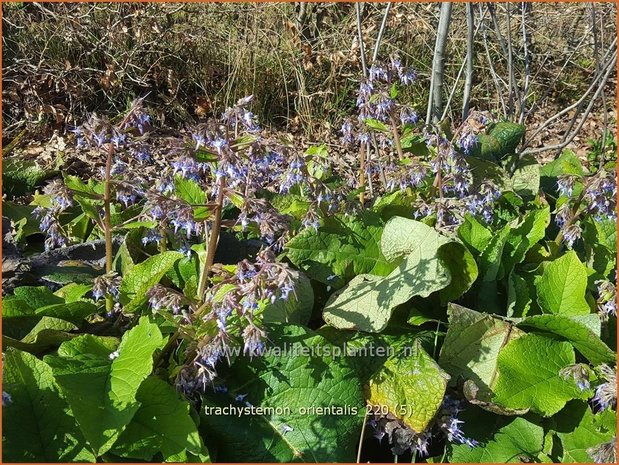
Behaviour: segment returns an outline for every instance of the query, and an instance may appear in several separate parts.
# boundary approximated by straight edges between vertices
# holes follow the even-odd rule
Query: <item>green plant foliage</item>
[[[394,216],[386,225],[381,240],[381,248],[385,258],[393,262],[401,262],[385,279],[372,275],[358,275],[341,291],[335,294],[325,307],[323,317],[327,323],[341,329],[355,329],[373,332],[379,332],[385,328],[394,309],[416,296],[427,297],[434,292],[444,291],[451,297],[461,295],[475,281],[477,270],[474,261],[469,259],[470,253],[461,245],[439,234],[432,228],[420,222]],[[449,260],[441,259],[440,248],[450,248],[442,257],[449,255]]]
[[[316,231],[308,228],[288,242],[286,256],[296,265],[305,271],[309,277],[329,285],[341,287],[344,283],[349,281],[355,276],[365,273],[370,273],[380,276],[387,275],[394,267],[382,254],[380,248],[380,239],[384,225],[382,219],[376,214],[372,212],[365,212],[359,216],[350,218],[336,216],[327,218],[324,225]]]
[[[51,369],[46,363],[27,353],[10,348],[4,356],[3,371],[3,391],[11,395],[11,403],[4,408],[3,421],[3,435],[7,438],[3,450],[3,459],[13,462],[49,462],[78,461],[95,462],[95,457],[84,442],[82,434],[76,424],[68,404],[55,381]],[[17,418],[21,421],[9,421]]]
[[[35,188],[43,183],[47,179],[54,176],[56,172],[46,170],[34,161],[30,160],[8,159],[2,159],[2,176],[3,192],[11,197],[15,197],[35,192]]]
[[[55,379],[68,401],[85,438],[96,455],[100,456],[111,448],[139,409],[141,404],[136,397],[141,384],[152,370],[152,356],[155,350],[162,346],[163,339],[157,325],[148,322],[147,318],[143,317],[138,326],[126,333],[116,348],[107,341],[90,335],[84,335],[62,344],[56,356],[46,356],[45,361],[51,366]]]
[[[240,358],[226,378],[228,393],[204,397],[205,406],[212,407],[201,414],[201,427],[205,432],[209,449],[212,442],[218,449],[217,461],[276,461],[280,462],[303,461],[321,462],[326,460],[339,461],[353,461],[365,411],[361,388],[352,365],[346,358],[332,358],[334,347],[322,337],[302,327],[290,326],[275,326],[270,333],[274,347],[282,349],[288,346],[289,352],[285,357],[278,357],[276,352],[265,356],[257,365],[246,358]],[[263,414],[240,417],[218,414],[216,408],[230,405],[240,408],[252,406],[265,408]],[[269,412],[268,407],[280,407],[280,412]],[[236,401],[238,395],[243,395],[242,401]],[[322,354],[310,352],[322,349]],[[340,412],[332,409],[340,406]],[[303,356],[303,349],[309,354]]]
[[[435,416],[443,400],[449,376],[440,367],[423,349],[418,340],[412,347],[411,353],[389,359],[380,370],[370,381],[370,392],[369,403],[379,409],[385,406],[389,413],[402,421],[415,431],[424,431]]]
[[[161,116],[148,115],[146,98],[133,101],[124,115],[94,117],[72,131],[80,155],[93,156],[88,175],[73,167],[43,186],[48,174],[30,162],[5,161],[4,177],[2,338],[3,354],[3,462],[151,462],[156,463],[313,462],[534,463],[613,462],[616,457],[616,266],[617,244],[615,163],[608,134],[587,158],[566,150],[549,163],[525,153],[524,127],[476,110],[454,127],[448,117],[435,124],[423,124],[407,86],[415,81],[413,71],[394,55],[388,64],[371,63],[358,91],[358,114],[343,121],[341,147],[260,128],[249,96],[223,110],[221,119],[207,119],[185,131],[153,130]],[[323,13],[308,5],[308,19]],[[178,11],[170,8],[172,32]],[[217,95],[233,102],[235,97],[226,91]]]
[[[494,389],[495,395],[494,402],[511,409],[528,409],[545,416],[553,415],[563,408],[567,401],[582,396],[580,392],[574,383],[561,377],[559,373],[562,369],[575,362],[574,350],[568,342],[559,342],[550,338],[533,334],[528,334],[510,342],[502,349],[497,359],[497,366],[499,374]]]

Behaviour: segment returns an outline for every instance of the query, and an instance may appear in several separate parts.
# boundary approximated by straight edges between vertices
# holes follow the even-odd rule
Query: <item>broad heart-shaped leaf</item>
[[[498,295],[497,281],[502,273],[502,267],[501,258],[503,254],[505,246],[511,232],[511,227],[507,225],[500,230],[496,231],[478,258],[479,278],[477,285],[478,289],[478,305],[488,312],[499,313],[501,306]]]
[[[36,186],[40,185],[43,181],[55,175],[55,171],[46,170],[33,160],[23,160],[15,158],[2,159],[3,194],[7,194],[10,197],[21,196],[33,192]]]
[[[3,336],[8,336],[14,339],[20,339],[27,335],[41,318],[35,314],[35,310],[24,300],[10,296],[2,299],[2,306]]]
[[[111,452],[122,457],[150,461],[158,452],[162,453],[165,460],[184,452],[200,454],[203,447],[196,425],[190,416],[189,405],[186,400],[181,400],[173,387],[159,378],[150,377],[143,382],[137,392],[137,400],[141,405],[127,427],[117,440]]]
[[[442,303],[446,303],[450,301],[458,298],[466,292],[471,287],[478,277],[478,268],[474,257],[464,245],[458,242],[449,242],[439,247],[437,254],[442,263],[449,271],[451,278],[449,285],[439,291]]]
[[[448,308],[449,324],[447,333],[440,352],[439,363],[451,377],[451,383],[458,384],[460,380],[472,380],[480,391],[478,396],[480,400],[488,401],[497,376],[497,358],[502,348],[509,342],[521,337],[524,333],[509,322],[496,318],[489,314],[479,312],[451,303]]]
[[[493,402],[511,409],[529,409],[544,416],[550,416],[562,409],[567,401],[575,398],[579,398],[582,394],[571,380],[567,380],[560,376],[559,371],[575,362],[574,350],[570,343],[559,341],[535,334],[527,334],[508,343],[501,351],[498,357],[498,365],[499,375],[494,389],[495,395]]]
[[[510,122],[499,122],[490,128],[488,134],[493,137],[498,141],[500,147],[500,151],[493,155],[498,158],[508,154],[513,153],[523,137],[525,132],[525,128],[523,125]]]
[[[587,283],[587,271],[585,265],[581,263],[575,251],[570,251],[561,257],[548,264],[544,269],[542,276],[537,282],[538,302],[544,313],[551,313],[567,315],[584,315],[592,312],[585,298]]]
[[[467,213],[462,224],[458,228],[457,232],[459,237],[470,250],[480,253],[485,249],[493,235],[491,231],[484,226],[473,216],[469,213]]]
[[[445,296],[455,298],[467,290],[471,283],[476,277],[476,267],[470,258],[470,253],[460,243],[454,243],[428,226],[420,222],[399,217],[394,217],[386,224],[381,241],[381,246],[384,256],[391,262],[401,260],[399,266],[385,278],[368,275],[361,275],[352,280],[345,288],[331,297],[324,309],[323,316],[328,324],[341,329],[355,329],[371,332],[380,332],[386,327],[394,308],[406,302],[415,296],[427,297],[433,292],[445,290]],[[441,247],[447,247],[446,251],[441,251]],[[446,254],[452,254],[447,261]]]
[[[140,405],[136,398],[136,394],[142,382],[152,371],[152,354],[164,343],[161,333],[155,324],[149,323],[147,317],[141,317],[139,324],[124,334],[118,349],[118,358],[111,357],[113,350],[108,340],[90,335],[85,335],[63,343],[58,351],[58,356],[48,356],[44,359],[52,368],[55,379],[60,386],[86,439],[98,457],[109,450],[120,434],[130,422]]]
[[[34,327],[29,333],[20,340],[16,340],[7,336],[3,336],[3,347],[12,347],[34,354],[40,353],[52,347],[56,347],[65,341],[70,339],[75,336],[67,332],[78,328],[71,323],[63,320],[51,317],[43,317]]]
[[[509,274],[515,266],[523,261],[527,252],[537,243],[545,237],[546,228],[550,222],[550,208],[547,206],[541,209],[529,210],[517,224],[512,224],[510,233],[507,237],[506,243],[503,250],[501,271],[497,277],[500,279]]]
[[[38,315],[63,319],[79,326],[87,316],[91,315],[97,312],[98,310],[97,306],[91,302],[83,301],[76,301],[74,302],[50,305],[36,309],[35,314]]]
[[[519,326],[534,328],[552,333],[562,337],[568,341],[584,356],[592,363],[596,365],[605,362],[611,362],[616,360],[616,354],[588,327],[583,323],[571,317],[563,315],[549,315],[536,315],[525,319],[519,323]],[[600,318],[596,315],[590,315],[598,319]]]
[[[272,344],[263,357],[251,360],[246,357],[239,357],[230,369],[225,381],[228,387],[228,393],[204,396],[200,427],[202,435],[210,449],[211,443],[217,450],[217,460],[224,462],[288,462],[292,461],[319,462],[354,462],[365,410],[361,384],[355,372],[352,360],[346,357],[331,357],[334,346],[312,331],[298,326],[274,326],[268,329],[268,337]],[[231,407],[264,407],[262,412],[218,412],[215,407]],[[238,395],[246,395],[241,402],[235,401]]]
[[[422,348],[419,341],[415,341],[410,354],[400,354],[388,360],[381,369],[370,381],[370,397],[368,402],[372,405],[386,407],[388,411],[418,433],[425,431],[429,423],[433,419],[442,403],[449,377],[439,366]]]
[[[522,196],[534,197],[538,193],[540,185],[540,166],[532,155],[526,155],[519,159],[511,179],[511,187],[516,193]]]
[[[506,423],[504,418],[493,416],[487,413],[480,414],[472,411],[464,413],[464,430],[466,437],[477,440],[480,444],[472,448],[464,444],[450,446],[449,463],[519,463],[536,461],[543,447],[544,431],[542,427],[523,418],[515,418]]]
[[[562,175],[581,175],[585,174],[585,171],[578,156],[572,150],[564,150],[558,158],[548,163],[546,163],[540,168],[541,182],[542,189],[546,192],[557,192],[557,178]]]
[[[48,288],[44,286],[23,286],[15,288],[14,293],[15,297],[23,300],[27,302],[29,306],[35,309],[45,306],[64,303],[63,299],[57,296]]]
[[[124,310],[129,312],[133,311],[146,300],[146,292],[152,287],[159,282],[166,272],[172,268],[177,261],[185,256],[180,252],[172,251],[168,251],[151,257],[143,262],[132,267],[127,274],[123,277],[120,288],[121,296],[121,301],[124,305]]]
[[[562,454],[560,458],[562,463],[593,463],[593,457],[589,456],[586,450],[611,440],[616,436],[617,428],[616,412],[608,410],[594,415],[586,402],[574,400],[568,403],[565,408],[554,417],[557,434],[562,444]]]
[[[10,395],[11,401],[3,407],[3,462],[61,462],[80,461],[95,462],[95,456],[85,448],[85,442],[67,403],[61,396],[49,366],[34,356],[14,349],[8,349],[4,355],[3,372],[3,391]]]
[[[291,239],[286,246],[286,255],[292,263],[307,273],[309,277],[333,287],[340,287],[354,277],[364,273],[371,273],[375,275],[385,276],[391,272],[395,266],[387,261],[380,251],[379,243],[384,224],[379,215],[370,211],[366,211],[354,217],[334,216],[324,218],[324,224],[317,230],[307,228]]]

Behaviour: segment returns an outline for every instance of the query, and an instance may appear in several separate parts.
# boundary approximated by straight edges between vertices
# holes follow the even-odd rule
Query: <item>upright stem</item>
[[[198,295],[200,299],[203,299],[207,284],[210,272],[214,262],[215,254],[218,242],[221,224],[224,194],[226,184],[224,175],[219,179],[218,187],[218,191],[214,214],[215,215],[207,246],[207,256],[198,291]]]
[[[112,235],[111,212],[111,170],[114,151],[114,146],[109,143],[106,162],[105,173],[104,200],[104,230],[106,250],[106,273],[111,273],[113,268],[113,248]],[[113,299],[110,293],[106,293],[106,309],[109,313],[113,308]]]
[[[393,115],[390,115],[391,126],[394,142],[399,159],[403,161],[404,157],[403,151],[401,145],[400,137],[399,133],[397,129],[397,123]]]
[[[555,243],[558,247],[557,250],[557,254],[560,250],[563,242],[565,232],[570,226],[576,222],[580,215],[578,211],[584,198],[584,195],[586,191],[586,188],[583,188],[582,192],[576,200],[571,210],[570,216],[569,218],[560,230],[555,239]]]
[[[159,241],[159,249],[161,253],[166,252],[167,250],[167,245],[165,228],[160,228],[160,232],[161,238]]]
[[[365,171],[366,165],[365,161],[366,157],[365,155],[366,149],[366,145],[363,141],[360,145],[359,154],[360,163],[359,174],[359,187],[363,190],[359,194],[359,199],[362,206],[365,201],[365,191],[364,193],[365,185]]]

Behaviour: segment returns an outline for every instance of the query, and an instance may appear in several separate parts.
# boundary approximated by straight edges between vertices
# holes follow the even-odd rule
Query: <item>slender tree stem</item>
[[[113,268],[113,245],[112,234],[111,211],[111,170],[114,151],[114,146],[109,144],[108,148],[105,171],[104,200],[104,230],[106,250],[106,273],[111,273]],[[111,294],[107,293],[106,296],[106,310],[111,313],[114,303]]]

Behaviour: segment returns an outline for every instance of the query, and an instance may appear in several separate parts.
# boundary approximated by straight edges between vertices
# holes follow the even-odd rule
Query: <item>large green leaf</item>
[[[184,256],[181,252],[171,251],[167,251],[149,258],[143,262],[132,267],[123,278],[120,286],[121,298],[121,302],[125,304],[124,310],[129,312],[133,311],[140,305],[146,301],[146,295],[147,291],[160,281],[163,276],[174,266],[174,264]]]
[[[152,355],[163,343],[161,332],[155,324],[149,323],[147,317],[142,317],[138,325],[123,335],[122,341],[117,349],[117,358],[112,357],[113,350],[108,340],[90,335],[85,335],[63,343],[58,352],[58,356],[48,356],[44,359],[51,366],[56,380],[66,397],[85,437],[98,457],[108,451],[120,434],[130,422],[140,405],[135,396],[143,380],[151,373],[153,361]]]
[[[524,156],[518,161],[511,179],[511,187],[516,193],[522,196],[534,197],[538,193],[540,186],[540,166],[533,156]]]
[[[391,262],[401,260],[399,266],[385,278],[368,275],[361,275],[352,280],[343,290],[334,294],[325,306],[323,317],[327,323],[341,329],[355,329],[372,332],[380,332],[385,328],[395,307],[406,302],[415,296],[427,297],[432,293],[446,288],[446,296],[456,298],[465,291],[476,277],[476,265],[469,260],[470,254],[460,243],[455,243],[421,222],[395,216],[386,224],[381,241],[381,246],[384,256]],[[447,247],[448,251],[442,252],[440,247]],[[449,260],[445,259],[447,253],[451,253]],[[452,281],[452,276],[457,278]],[[448,287],[453,281],[453,286]]]
[[[451,303],[448,309],[449,323],[448,330],[441,349],[439,363],[451,376],[453,385],[463,381],[472,380],[480,391],[478,397],[483,400],[489,400],[497,375],[497,358],[502,348],[511,341],[521,337],[524,333],[509,322],[496,318],[489,314],[482,313]]]
[[[34,234],[40,234],[40,220],[32,213],[36,207],[32,205],[23,205],[18,203],[2,200],[2,215],[10,219],[13,224],[15,230],[14,241],[19,242]]]
[[[613,439],[616,434],[617,424],[616,413],[610,410],[594,415],[586,402],[580,401],[572,401],[555,417],[557,434],[560,439],[562,447],[561,463],[592,463],[594,459],[587,454],[587,449]]]
[[[498,313],[501,309],[501,305],[498,295],[498,282],[499,276],[503,273],[501,259],[503,253],[511,232],[511,226],[507,225],[500,230],[496,231],[480,255],[478,260],[479,272],[479,279],[477,285],[479,289],[478,298],[478,305],[482,308],[489,312]]]
[[[97,312],[98,310],[97,306],[91,302],[83,301],[76,301],[69,303],[63,303],[40,307],[35,310],[36,315],[46,316],[63,319],[79,326],[85,318]]]
[[[3,462],[59,462],[80,461],[95,462],[95,457],[85,447],[85,442],[66,402],[62,397],[52,375],[52,371],[48,365],[34,356],[14,349],[8,349],[4,355],[3,372],[3,391],[10,395],[11,400],[3,408]]]
[[[550,416],[562,409],[567,401],[582,396],[575,383],[560,376],[559,372],[568,365],[574,364],[575,360],[574,350],[569,342],[562,342],[535,334],[527,334],[508,343],[500,352],[498,358],[498,366],[499,374],[495,387],[495,396],[493,401],[508,408],[515,409],[528,409],[545,416]]]
[[[383,276],[387,275],[394,267],[381,253],[379,243],[384,224],[379,215],[373,212],[366,211],[354,217],[336,216],[324,218],[324,224],[317,230],[308,227],[288,242],[286,254],[293,264],[305,271],[309,277],[334,287],[340,287],[354,277],[361,274],[366,273]]]
[[[189,179],[182,178],[181,176],[176,176],[175,181],[175,194],[186,202],[192,205],[200,205],[205,204],[207,200],[206,193],[199,185],[196,181]]]
[[[324,462],[350,462],[354,461],[365,409],[361,386],[351,361],[346,357],[332,357],[334,347],[322,337],[307,329],[293,326],[275,326],[268,331],[272,350],[259,359],[238,358],[225,381],[229,392],[205,397],[200,427],[210,449],[212,444],[218,451],[217,461],[225,462],[280,462],[301,461]],[[263,411],[234,413],[215,410],[231,406],[238,407],[264,407]],[[240,395],[247,395],[241,399],[235,400]]]
[[[524,126],[515,123],[507,122],[499,122],[491,127],[487,133],[479,136],[479,143],[474,149],[472,154],[477,157],[489,160],[499,160],[509,154],[514,153],[524,134],[525,130]]]
[[[65,341],[70,339],[75,336],[67,332],[77,329],[75,325],[69,322],[59,319],[45,316],[37,323],[29,333],[20,340],[16,340],[7,336],[2,337],[3,347],[13,347],[30,353],[37,354],[50,348],[58,346]]]
[[[150,377],[143,382],[137,392],[137,401],[141,404],[128,426],[117,440],[111,452],[122,457],[151,461],[158,452],[162,453],[165,460],[184,452],[200,454],[203,449],[203,445],[195,424],[190,415],[189,405],[186,400],[181,400],[175,390],[167,383],[155,377]]]
[[[2,181],[3,193],[10,197],[21,196],[33,192],[37,186],[41,185],[43,181],[55,175],[57,172],[46,170],[41,167],[33,160],[24,160],[12,158],[2,160]]]
[[[44,286],[22,286],[14,289],[14,296],[27,302],[29,306],[35,309],[45,306],[56,304],[60,304],[64,302],[64,300],[56,295],[48,288]]]
[[[410,354],[400,353],[386,362],[382,368],[370,381],[370,393],[369,404],[376,406],[386,407],[388,411],[418,433],[425,431],[429,424],[436,414],[442,403],[449,377],[439,366],[422,348],[418,340],[410,349]]]
[[[21,339],[30,332],[41,318],[35,314],[35,310],[24,300],[10,296],[2,299],[2,307],[3,335],[16,339]]]
[[[451,446],[450,463],[518,463],[536,461],[538,454],[542,451],[544,435],[543,428],[522,418],[516,418],[498,429],[489,438],[486,433],[493,430],[488,428],[489,422],[497,421],[493,418],[473,418],[465,424],[472,424],[472,428],[476,429],[476,434],[466,434],[481,443],[477,446],[472,448],[467,445],[457,445]]]
[[[507,317],[524,317],[530,309],[532,304],[535,291],[533,286],[528,284],[527,280],[515,272],[513,271],[509,274],[508,281],[508,290],[507,313]]]
[[[498,153],[493,154],[495,157],[500,158],[507,154],[514,153],[516,149],[523,137],[525,132],[525,127],[520,124],[509,122],[499,122],[490,128],[488,132],[489,135],[497,140],[500,148]]]
[[[459,237],[470,250],[480,253],[485,249],[493,236],[492,232],[480,223],[475,217],[468,213],[464,217],[463,223],[459,227],[457,231]]]
[[[498,277],[501,278],[510,273],[515,266],[523,261],[527,252],[537,243],[545,237],[546,228],[550,222],[550,210],[547,205],[545,208],[531,210],[526,213],[521,220],[511,226],[510,234],[507,236],[507,240],[503,251],[501,272]]]
[[[593,364],[597,364],[605,362],[613,362],[616,358],[616,354],[587,326],[583,323],[571,317],[563,315],[552,315],[538,315],[532,316],[520,322],[519,326],[530,327],[555,334],[562,337],[571,342],[574,347]],[[590,315],[598,319],[600,318],[596,315]]]
[[[564,150],[558,158],[543,165],[540,169],[541,183],[542,189],[546,192],[556,192],[557,188],[557,178],[562,175],[576,175],[580,176],[586,173],[579,158],[572,150]]]
[[[538,303],[544,312],[567,315],[583,315],[592,312],[585,298],[587,283],[587,271],[585,265],[581,263],[575,251],[569,251],[564,255],[550,263],[545,267],[542,275],[537,284]]]

